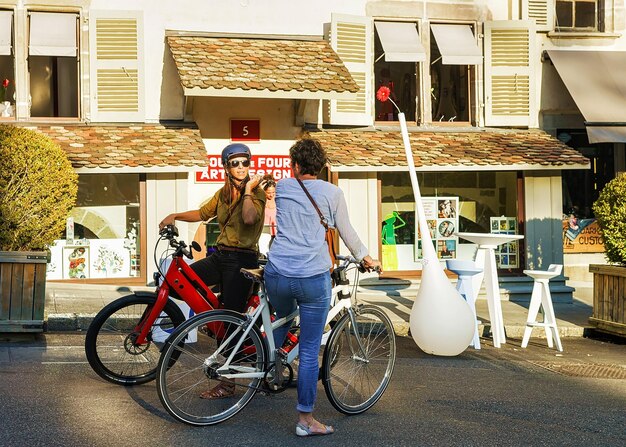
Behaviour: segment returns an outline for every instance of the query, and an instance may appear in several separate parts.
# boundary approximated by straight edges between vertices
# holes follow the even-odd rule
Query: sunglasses
[[[229,167],[234,168],[235,168],[239,167],[240,163],[243,167],[249,167],[250,165],[250,160],[241,160],[243,161],[237,160],[232,160],[234,161],[229,161]]]

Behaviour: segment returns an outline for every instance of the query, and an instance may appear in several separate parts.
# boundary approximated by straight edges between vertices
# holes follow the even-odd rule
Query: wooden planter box
[[[626,267],[622,266],[606,265],[590,265],[589,269],[594,278],[593,301],[593,313],[589,320],[591,324],[601,330],[621,335],[626,336]]]
[[[46,252],[0,252],[0,332],[43,332],[43,325],[45,298],[45,284],[47,256]]]

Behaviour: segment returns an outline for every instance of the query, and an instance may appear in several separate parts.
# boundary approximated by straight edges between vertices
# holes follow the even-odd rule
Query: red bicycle
[[[161,350],[167,338],[175,328],[186,321],[182,311],[170,297],[185,301],[196,314],[222,307],[216,295],[186,263],[184,257],[192,259],[192,250],[200,251],[200,245],[195,241],[189,246],[183,241],[178,239],[178,231],[174,225],[168,225],[159,232],[160,236],[155,247],[155,261],[159,270],[154,275],[156,287],[155,292],[137,291],[118,299],[105,306],[94,318],[86,333],[85,346],[86,357],[90,365],[99,376],[113,383],[127,386],[145,383],[155,378]],[[171,256],[171,262],[165,274],[160,270],[161,263],[157,262],[157,251],[160,241],[169,240],[169,248],[161,260]],[[254,291],[248,300],[248,307],[256,307],[260,300]]]

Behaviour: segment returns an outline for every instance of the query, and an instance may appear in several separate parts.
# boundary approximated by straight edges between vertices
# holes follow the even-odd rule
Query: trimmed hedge
[[[593,210],[597,218],[602,236],[604,241],[606,256],[609,262],[626,265],[626,174],[621,174],[607,184],[600,193],[599,197],[593,205]]]
[[[35,131],[10,125],[0,125],[0,251],[20,251],[43,250],[59,237],[64,229],[66,220],[76,201],[77,187],[77,177],[65,152],[47,136]]]

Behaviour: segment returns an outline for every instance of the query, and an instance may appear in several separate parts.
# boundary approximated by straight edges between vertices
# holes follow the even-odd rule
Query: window
[[[442,232],[443,240],[452,239],[452,235],[445,233],[451,220],[458,223],[458,229],[453,231],[466,232],[488,233],[492,231],[492,218],[504,216],[517,219],[518,213],[518,181],[516,172],[506,171],[486,171],[482,172],[465,172],[417,173],[423,199],[440,198],[451,199],[455,206],[455,219],[450,219],[445,216],[438,215],[427,223],[432,224],[431,233]],[[415,246],[417,235],[415,204],[409,173],[405,172],[385,172],[378,175],[381,182],[381,240],[383,247],[383,267],[387,270],[417,270],[421,268]],[[454,245],[457,259],[472,259],[475,251],[475,246],[460,238]],[[439,252],[441,239],[437,237],[437,249]]]
[[[557,135],[558,139],[574,149],[578,150],[581,154],[590,159],[590,168],[586,170],[566,170],[562,171],[563,193],[563,214],[567,216],[573,214],[576,218],[585,219],[594,217],[592,206],[597,199],[600,192],[608,182],[614,178],[616,174],[614,157],[615,151],[613,143],[602,143],[590,144],[585,130],[580,129],[572,130],[558,130]]]
[[[431,92],[432,114],[432,122],[454,122],[456,121],[465,122],[470,122],[470,117],[469,90],[470,92],[469,70],[468,66],[450,65],[443,65],[440,57],[431,47],[431,55],[435,56],[436,62],[432,63],[430,70],[431,76]]]
[[[407,121],[416,121],[418,101],[417,94],[419,82],[418,75],[418,62],[425,60],[425,53],[417,32],[417,24],[409,22],[375,22],[374,65],[375,89],[385,85],[391,92],[390,97],[405,115]],[[384,102],[376,101],[375,116],[375,121],[398,121],[397,110],[390,101]]]
[[[473,92],[472,85],[474,77],[474,66],[482,63],[482,54],[477,44],[472,28],[468,25],[446,24],[431,24],[430,69],[431,86],[430,91],[432,122],[463,122],[468,123],[473,121],[472,107],[473,101]]]
[[[51,248],[51,262],[48,267],[48,279],[95,279],[141,277],[141,227],[142,211],[140,203],[140,192],[145,179],[139,174],[85,174],[79,176],[78,194],[76,206],[72,211],[62,239],[56,241]]]
[[[0,10],[0,119],[5,119],[14,117],[15,91],[15,65],[13,53],[13,13],[10,11]]]
[[[30,117],[79,117],[79,88],[77,38],[78,34],[77,21],[79,15],[68,13],[50,13],[32,12],[30,16],[29,31],[29,50],[28,63],[30,87]]]
[[[555,27],[557,31],[603,31],[599,23],[599,16],[598,11],[599,7],[598,0],[557,0],[555,8],[556,16],[556,22]]]

